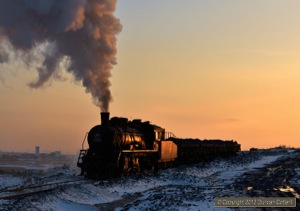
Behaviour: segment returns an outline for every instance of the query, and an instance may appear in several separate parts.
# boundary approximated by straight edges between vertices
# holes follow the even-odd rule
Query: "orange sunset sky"
[[[122,116],[131,119],[138,118],[153,123],[173,132],[178,137],[209,139],[226,139],[239,141],[244,151],[252,147],[267,148],[281,145],[300,147],[299,136],[300,112],[300,0],[253,0],[249,1],[231,0],[197,0],[185,1],[179,0],[153,1],[123,0],[118,2],[115,16],[120,19],[123,29],[117,36],[117,63],[112,70],[111,89],[113,100],[110,105],[111,116]],[[31,89],[26,85],[37,78],[37,72],[33,65],[27,66],[21,61],[16,61],[0,64],[0,150],[33,152],[35,146],[40,146],[42,153],[60,149],[63,153],[77,153],[81,146],[85,133],[93,126],[100,123],[99,110],[92,102],[91,95],[84,90],[80,83],[75,83],[71,74],[64,71],[64,81],[53,80],[42,89]]]

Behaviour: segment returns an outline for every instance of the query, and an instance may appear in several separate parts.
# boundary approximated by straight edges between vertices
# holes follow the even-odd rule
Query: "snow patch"
[[[147,209],[152,210],[221,210],[218,208],[214,208],[214,197],[223,196],[221,195],[238,196],[243,193],[236,193],[230,187],[236,179],[244,173],[255,170],[275,161],[287,153],[276,152],[275,154],[267,154],[259,152],[250,153],[248,152],[243,152],[235,157],[224,159],[216,159],[215,161],[169,169],[159,171],[158,175],[149,174],[120,178],[115,180],[107,181],[92,181],[88,180],[84,183],[63,186],[50,193],[33,197],[29,197],[23,200],[18,200],[18,207],[27,207],[33,210],[99,210],[98,207],[102,204],[113,203],[116,201],[134,196],[132,200],[116,207],[115,210],[143,210]],[[45,171],[45,175],[32,175],[32,179],[27,183],[37,184],[53,182],[77,178],[76,174],[73,169],[64,166],[50,169]],[[24,178],[0,177],[0,187],[17,186],[24,182]],[[10,208],[16,205],[4,200],[0,201],[0,205]],[[300,176],[300,168],[295,170]],[[232,210],[230,209],[221,209],[224,210]],[[299,185],[299,178],[297,181]]]
[[[0,176],[0,190],[5,188],[5,189],[13,187],[20,186],[23,182],[24,184],[24,178],[20,177],[9,176],[5,175],[6,176]]]

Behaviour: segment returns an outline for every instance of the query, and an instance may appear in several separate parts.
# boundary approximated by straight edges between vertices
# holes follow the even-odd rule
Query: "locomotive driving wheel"
[[[118,164],[118,171],[120,174],[121,175],[128,175],[136,173],[140,171],[139,158],[139,157],[133,155],[135,154],[122,154],[120,157]]]

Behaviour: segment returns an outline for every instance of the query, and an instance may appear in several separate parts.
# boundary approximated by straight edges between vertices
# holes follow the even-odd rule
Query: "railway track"
[[[12,200],[26,197],[45,192],[51,191],[59,187],[65,186],[67,185],[83,183],[89,182],[88,180],[84,179],[79,179],[77,180],[65,181],[59,182],[49,183],[37,185],[30,185],[32,186],[14,188],[0,191],[0,200]]]

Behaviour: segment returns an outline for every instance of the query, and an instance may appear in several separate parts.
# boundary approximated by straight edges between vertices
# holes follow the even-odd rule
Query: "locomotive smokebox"
[[[110,113],[108,112],[102,112],[100,113],[101,117],[101,125],[109,125],[109,117]]]

